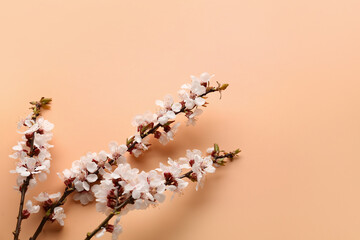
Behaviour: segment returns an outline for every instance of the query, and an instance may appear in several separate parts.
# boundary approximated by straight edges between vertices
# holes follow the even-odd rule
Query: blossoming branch
[[[164,100],[157,100],[156,104],[160,109],[155,113],[147,112],[134,118],[132,123],[136,128],[136,133],[127,139],[124,145],[118,145],[115,141],[109,144],[110,152],[89,153],[73,162],[71,169],[66,169],[59,175],[65,184],[65,189],[63,193],[50,194],[43,192],[35,198],[42,206],[45,211],[45,215],[30,240],[35,240],[41,232],[45,224],[49,221],[57,221],[63,226],[66,215],[62,206],[68,196],[75,192],[73,198],[79,201],[84,205],[96,199],[97,203],[97,210],[109,214],[118,215],[118,209],[124,214],[127,210],[145,208],[149,205],[153,205],[163,201],[163,191],[168,190],[176,192],[187,186],[187,182],[181,179],[186,178],[198,182],[196,189],[203,184],[203,176],[208,172],[212,172],[216,169],[211,164],[221,165],[225,162],[225,158],[232,158],[238,154],[239,150],[221,155],[217,144],[211,151],[210,156],[202,157],[199,150],[188,151],[187,158],[177,161],[168,160],[169,167],[161,164],[159,168],[148,173],[140,172],[136,169],[132,169],[126,161],[124,154],[128,152],[136,157],[140,155],[150,147],[148,136],[152,135],[164,145],[173,139],[180,123],[175,121],[177,114],[184,113],[188,120],[186,125],[195,125],[196,119],[202,112],[201,107],[206,107],[207,94],[214,92],[222,93],[229,85],[217,83],[216,87],[210,85],[210,80],[213,76],[203,72],[199,78],[191,76],[192,80],[191,84],[184,84],[179,91],[179,100],[175,102],[171,95],[165,96]],[[40,113],[40,109],[47,106],[51,99],[42,98],[39,102],[33,102],[33,114],[20,123],[29,128],[25,133],[24,141],[14,147],[15,153],[10,157],[22,159],[14,172],[19,174],[18,187],[22,193],[17,226],[14,232],[14,239],[18,239],[20,231],[21,220],[40,210],[40,206],[34,206],[30,200],[25,204],[27,209],[23,210],[24,199],[28,184],[35,184],[35,175],[40,181],[45,179],[50,167],[50,155],[46,149],[53,147],[47,143],[52,137],[50,131],[54,126],[42,118],[37,119]],[[108,224],[108,220],[86,238],[89,239],[97,233],[99,237],[104,231],[113,232],[114,240],[120,231],[120,226]],[[116,197],[112,198],[106,185],[110,181],[114,186],[110,190],[116,193]],[[180,176],[181,171],[186,168],[193,169]],[[103,196],[113,201],[107,201],[105,206],[100,204],[104,201]],[[25,150],[23,146],[30,148]],[[33,158],[39,155],[38,159]],[[114,179],[114,175],[119,177]],[[160,185],[154,186],[155,183]]]
[[[42,117],[39,117],[42,109],[48,108],[52,98],[41,98],[40,101],[30,102],[31,105],[32,112],[26,119],[20,121],[18,125],[19,130],[23,126],[28,129],[23,132],[18,131],[22,136],[22,141],[19,141],[17,145],[13,147],[14,153],[9,157],[19,160],[16,165],[16,169],[10,172],[18,174],[17,181],[17,186],[14,188],[20,191],[21,197],[15,231],[13,233],[16,240],[19,238],[22,220],[28,218],[31,213],[36,213],[40,210],[40,206],[33,206],[31,200],[27,201],[25,210],[23,209],[25,197],[28,187],[32,187],[36,185],[37,179],[41,181],[46,179],[46,173],[49,173],[51,156],[48,150],[53,146],[48,143],[52,137],[51,131],[54,125]]]
[[[220,166],[225,164],[227,159],[232,160],[240,151],[239,149],[228,153],[221,151],[216,143],[214,147],[207,149],[207,156],[203,156],[200,150],[187,150],[186,156],[175,161],[169,158],[167,165],[160,163],[160,168],[146,172],[133,168],[127,163],[119,165],[114,171],[104,174],[100,184],[94,185],[92,189],[97,201],[96,207],[97,211],[102,212],[107,216],[96,229],[86,235],[85,240],[89,240],[94,236],[99,237],[103,236],[105,232],[111,232],[113,240],[117,239],[123,228],[118,224],[120,220],[120,216],[125,214],[134,209],[145,209],[152,205],[156,205],[165,201],[165,197],[164,192],[167,190],[176,193],[181,193],[183,189],[188,186],[188,182],[183,180],[185,178],[197,183],[196,190],[198,190],[199,186],[203,186],[206,174],[215,172],[215,166]],[[118,216],[113,224],[109,224],[109,221],[115,216]]]

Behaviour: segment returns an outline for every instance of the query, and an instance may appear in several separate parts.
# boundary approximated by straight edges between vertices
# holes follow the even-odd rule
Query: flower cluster
[[[179,92],[180,101],[175,103],[171,95],[166,95],[163,101],[157,100],[156,103],[160,108],[157,113],[146,112],[144,115],[136,115],[132,123],[137,128],[137,133],[128,139],[125,145],[119,145],[113,141],[110,145],[110,154],[103,151],[99,153],[90,153],[73,162],[71,169],[66,169],[60,175],[63,179],[67,187],[75,186],[76,192],[74,199],[79,201],[84,205],[94,200],[94,198],[90,190],[92,184],[102,177],[106,172],[111,170],[111,165],[118,165],[127,161],[123,155],[128,151],[137,158],[143,152],[147,150],[149,146],[148,137],[151,132],[155,138],[159,139],[160,143],[165,144],[172,140],[180,124],[181,123],[174,123],[175,116],[182,111],[188,119],[188,124],[195,124],[195,117],[201,114],[202,110],[197,107],[206,105],[205,94],[214,91],[222,91],[218,88],[210,87],[209,82],[212,76],[207,73],[202,73],[199,78],[192,76],[192,84],[184,84]]]
[[[22,134],[22,141],[19,141],[18,144],[13,147],[14,153],[10,157],[14,159],[19,159],[16,165],[16,169],[10,172],[18,174],[16,190],[20,188],[27,178],[29,179],[29,186],[34,186],[36,183],[36,178],[41,181],[45,180],[47,177],[46,173],[49,173],[51,156],[48,149],[54,147],[48,143],[52,138],[53,134],[51,132],[54,126],[54,125],[40,116],[37,120],[32,118],[32,114],[19,122],[18,127],[19,129],[23,126],[27,128],[25,131],[18,133]]]
[[[183,163],[183,167],[187,169],[191,169],[191,173],[189,174],[189,178],[193,181],[197,182],[196,190],[198,190],[198,188],[203,186],[204,182],[204,177],[206,173],[214,173],[216,168],[212,165],[214,161],[211,155],[203,158],[200,151],[195,149],[196,150],[187,150],[186,155],[186,157],[180,158],[179,161]],[[209,148],[207,152],[211,154],[214,150],[214,148]]]
[[[145,209],[152,205],[157,205],[165,200],[164,192],[167,190],[176,193],[180,193],[188,186],[188,182],[183,179],[188,178],[203,185],[205,174],[216,172],[213,163],[216,159],[211,150],[210,155],[203,156],[200,150],[187,150],[186,156],[175,161],[169,158],[167,164],[160,163],[160,167],[154,170],[148,172],[140,171],[136,168],[132,168],[128,163],[118,165],[114,171],[104,174],[100,184],[94,185],[91,189],[95,196],[96,200],[96,207],[97,211],[105,213],[107,215],[111,214],[116,215],[124,215],[129,211],[135,209]],[[113,232],[113,239],[117,239],[117,235],[122,231],[120,230],[115,231],[112,229],[122,229],[118,224],[119,220],[117,218],[115,226],[108,224],[101,227],[96,236],[99,237],[103,235],[105,231]],[[183,170],[189,170],[185,174]]]
[[[127,151],[127,147],[124,145],[119,145],[115,142],[112,142],[109,144],[110,152],[102,151],[98,153],[88,153],[80,158],[80,160],[73,161],[71,169],[65,169],[62,174],[58,174],[63,180],[67,187],[74,187],[77,192],[74,196],[74,199],[81,202],[84,206],[85,205],[94,200],[93,194],[90,191],[90,185],[98,180],[98,178],[106,173],[106,171],[111,171],[112,167],[112,164],[120,164],[125,162],[126,160],[123,154]]]
[[[179,97],[179,101],[175,102],[171,95],[166,95],[163,100],[158,100],[154,103],[161,108],[155,113],[147,112],[144,114],[135,116],[135,117],[132,123],[137,129],[136,134],[127,142],[134,144],[129,151],[137,158],[142,152],[147,150],[149,145],[148,142],[147,137],[149,133],[153,133],[155,137],[164,145],[173,139],[175,133],[179,126],[179,122],[171,126],[178,113],[183,112],[188,119],[187,125],[195,125],[196,117],[200,115],[202,111],[199,107],[206,105],[205,95],[210,92],[216,91],[220,91],[226,88],[226,84],[219,88],[211,87],[209,81],[214,76],[205,72],[200,75],[200,77],[191,76],[192,80],[191,84],[184,84],[178,92]]]

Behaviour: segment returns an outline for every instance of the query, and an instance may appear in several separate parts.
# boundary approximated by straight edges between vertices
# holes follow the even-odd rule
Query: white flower
[[[95,182],[98,178],[99,177],[95,174],[89,174],[86,178],[86,180],[90,183],[91,183]]]
[[[134,149],[133,151],[132,149],[132,152],[135,157],[139,157],[141,155],[142,151],[138,149]]]
[[[193,150],[187,150],[186,157],[182,158],[179,159],[179,162],[184,165],[181,165],[185,168],[191,168],[192,172],[192,173],[191,177],[197,181],[196,191],[201,186],[203,186],[204,180],[204,176],[208,173],[213,173],[215,172],[215,168],[213,165],[213,161],[210,155],[203,158],[200,150],[195,149]]]
[[[199,78],[195,77],[196,76],[191,76],[192,82],[190,86],[188,85],[184,86],[185,90],[186,89],[190,88],[191,92],[199,96],[206,93],[206,87],[201,84],[206,83],[206,85],[209,81],[214,75],[209,75],[209,74],[205,72],[201,74]]]
[[[115,221],[113,226],[112,233],[112,240],[117,240],[118,238],[118,237],[122,231],[122,227],[119,225],[118,224],[120,220],[120,216],[118,216]],[[98,238],[102,237],[105,233],[107,230],[108,229],[104,227],[103,226],[95,236]]]
[[[214,152],[214,147],[211,147],[206,150],[206,151],[208,154],[212,154],[213,150]]]
[[[64,209],[61,207],[55,207],[54,210],[54,214],[52,218],[53,220],[57,220],[61,226],[64,226],[64,220],[62,219],[66,218],[66,214],[64,213]]]
[[[114,160],[118,163],[116,164],[124,163],[126,162],[126,158],[123,156],[127,151],[128,149],[126,145],[122,144],[123,145],[118,145],[118,143],[113,141],[114,142],[110,142],[109,146],[110,150],[110,154],[113,160]]]
[[[156,121],[158,115],[150,112],[143,113],[145,114],[135,116],[135,117],[132,122],[132,125],[136,127],[148,125],[149,124]]]
[[[48,160],[44,161],[43,164],[42,164],[32,157],[23,156],[18,166],[17,166],[15,171],[11,171],[11,173],[19,173],[21,176],[26,177],[31,175],[32,174],[39,174],[43,171],[48,171],[50,163],[50,161]]]
[[[131,151],[132,154],[136,157],[140,156],[142,152],[148,149],[147,144],[148,146],[148,138],[146,137],[142,138],[139,133],[134,135],[134,140],[136,143],[134,147]]]
[[[93,173],[98,170],[98,166],[95,162],[91,161],[93,162],[87,162],[86,165],[87,170],[91,173]]]
[[[46,192],[41,192],[37,197],[33,197],[39,202],[45,202],[50,199],[53,199],[55,201],[59,200],[61,196],[61,193],[60,192],[53,194],[49,194]]]
[[[168,160],[168,165],[163,165],[165,164],[160,163],[160,168],[155,169],[162,173],[165,180],[166,181],[171,185],[167,185],[165,189],[176,192],[181,192],[186,186],[187,188],[188,183],[180,178],[182,170],[182,166],[178,162],[174,161],[170,158]]]
[[[201,97],[196,97],[194,101],[194,102],[197,106],[201,106],[205,104],[205,99]]]
[[[39,117],[37,120],[37,123],[40,129],[42,129],[46,132],[47,132],[51,131],[54,127],[54,124],[50,123],[49,121],[44,119],[43,117]]]
[[[35,213],[39,212],[40,208],[40,206],[38,205],[33,205],[31,200],[28,200],[26,203],[26,208],[29,213]]]
[[[158,118],[159,123],[162,125],[166,124],[169,120],[170,119],[175,119],[176,115],[173,111],[170,110],[168,111],[163,115]]]
[[[191,77],[193,81],[197,81],[201,83],[206,83],[210,81],[210,79],[215,75],[210,75],[209,73],[205,72],[201,74],[199,78],[195,77],[196,76],[191,75]]]
[[[117,240],[118,238],[118,237],[122,231],[122,226],[117,224],[120,222],[120,216],[118,216],[115,221],[114,224],[114,229],[112,233],[112,240]]]
[[[205,88],[202,84],[201,86],[201,82],[193,79],[193,80],[191,84],[191,92],[197,95],[198,96],[199,96],[206,93],[206,86]]]
[[[195,109],[193,113],[188,117],[188,120],[187,125],[195,125],[196,121],[196,118],[194,118],[202,114],[203,110],[196,108],[198,109]]]
[[[75,189],[79,192],[83,191],[86,190],[84,191],[89,191],[90,187],[89,183],[86,181],[82,181],[78,179],[75,179],[74,182]]]
[[[114,189],[115,189],[115,187],[112,181],[112,179],[103,179],[105,180],[101,180],[100,184],[94,185],[91,190],[94,194],[96,198],[96,210],[99,212],[103,212],[105,213],[107,209],[107,201],[108,201],[107,197],[110,191]]]
[[[93,197],[92,193],[85,191],[81,192],[78,192],[74,194],[73,199],[76,201],[81,201],[79,202],[83,205],[89,204],[88,203],[93,201],[94,199],[94,195]]]
[[[171,127],[170,131],[166,132],[161,132],[161,136],[159,138],[159,142],[164,145],[166,145],[169,141],[173,140],[173,138],[178,129],[178,128],[180,125],[180,123],[176,123]]]
[[[153,170],[149,172],[147,177],[147,181],[149,185],[149,191],[153,196],[153,198],[157,201],[161,203],[165,200],[165,195],[163,194],[166,188],[165,183],[165,181],[162,175],[158,174],[155,170]]]
[[[181,103],[175,103],[171,106],[173,107],[171,108],[173,112],[177,113],[180,112],[181,108],[182,110],[182,106]]]
[[[172,105],[174,102],[174,101],[171,95],[167,95],[164,97],[164,101],[158,100],[156,100],[155,104],[161,107],[161,108],[170,109]]]
[[[79,201],[84,205],[85,205],[94,200],[93,194],[89,193],[91,187],[90,185],[98,180],[100,175],[104,175],[105,174],[112,169],[111,165],[107,161],[109,154],[103,151],[96,153],[88,153],[80,158],[80,160],[77,160],[72,163],[72,168],[69,170],[64,170],[62,174],[58,174],[64,181],[64,183],[68,186],[73,184],[77,192],[74,196],[74,200]],[[112,156],[123,151],[123,147],[116,145],[113,143],[109,145],[112,151]]]

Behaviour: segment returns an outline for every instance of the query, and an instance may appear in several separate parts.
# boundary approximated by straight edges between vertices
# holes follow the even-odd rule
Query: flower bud
[[[106,229],[106,231],[112,233],[114,230],[114,225],[110,224],[107,224]]]
[[[30,212],[29,211],[25,209],[25,210],[22,211],[22,219],[26,219],[30,216]]]

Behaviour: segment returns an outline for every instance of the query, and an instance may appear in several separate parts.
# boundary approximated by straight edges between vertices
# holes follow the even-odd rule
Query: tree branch
[[[119,210],[124,207],[128,204],[133,202],[135,200],[131,197],[133,196],[131,196],[126,199],[126,200],[116,207],[114,209],[98,226],[98,227],[91,232],[88,233],[86,238],[85,239],[85,240],[89,240],[99,231],[103,228],[107,226],[109,221],[116,215],[119,213]],[[229,158],[232,159],[238,153],[234,153],[238,151],[236,149],[236,151],[228,153],[226,153],[222,155],[217,155],[212,158],[214,158],[213,162],[215,163],[217,159]],[[187,172],[179,177],[180,179],[185,178],[190,178],[191,173],[193,173],[193,171],[191,170]],[[171,185],[171,182],[167,181],[166,183],[165,181],[165,185]]]
[[[29,240],[33,240],[37,239],[37,238],[41,232],[44,226],[48,220],[51,220],[52,215],[55,208],[64,204],[67,197],[69,195],[76,189],[72,188],[66,188],[65,191],[59,200],[51,205],[50,209],[48,209],[45,215],[39,225],[34,234]]]

